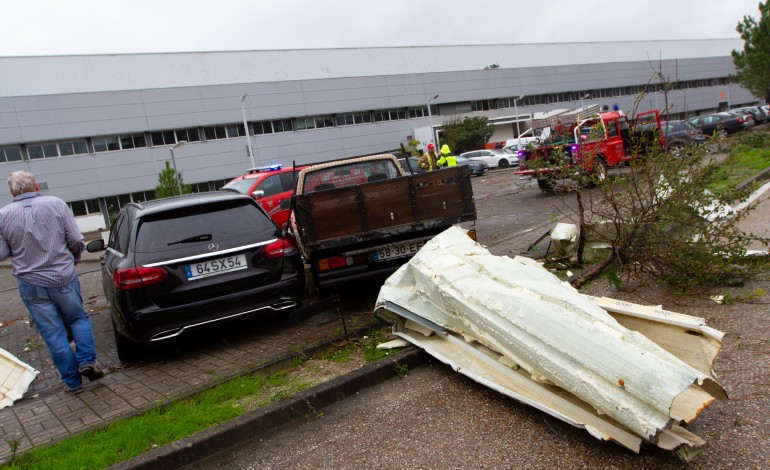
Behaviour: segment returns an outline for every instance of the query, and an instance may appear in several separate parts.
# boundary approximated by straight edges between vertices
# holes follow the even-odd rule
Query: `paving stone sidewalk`
[[[92,383],[85,381],[83,393],[76,395],[66,394],[41,338],[25,319],[0,326],[0,346],[40,372],[22,399],[0,411],[0,462],[7,462],[13,455],[11,443],[17,444],[16,453],[22,453],[33,448],[62,440],[85,431],[102,427],[116,420],[132,416],[152,408],[184,397],[241,374],[286,364],[301,353],[310,354],[318,348],[345,337],[338,311],[334,309],[294,322],[271,318],[256,318],[212,329],[203,336],[188,338],[174,351],[168,351],[144,362],[125,366],[117,359],[109,310],[86,305],[92,320],[99,364],[108,372],[103,379]],[[345,315],[347,331],[353,336],[379,324],[369,311]]]

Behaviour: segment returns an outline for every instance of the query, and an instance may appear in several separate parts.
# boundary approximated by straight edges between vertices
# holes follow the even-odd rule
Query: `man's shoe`
[[[104,372],[94,364],[88,364],[79,367],[79,373],[90,381],[100,380],[104,375]]]
[[[82,386],[78,386],[74,388],[70,388],[68,385],[64,384],[65,391],[67,394],[74,395],[81,393],[83,390]]]

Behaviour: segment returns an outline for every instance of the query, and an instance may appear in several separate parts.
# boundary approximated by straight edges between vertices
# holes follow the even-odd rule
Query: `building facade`
[[[172,157],[185,182],[198,191],[216,189],[251,166],[305,164],[395,149],[415,138],[424,145],[447,117],[486,115],[497,127],[493,142],[515,137],[537,113],[592,104],[638,111],[667,107],[670,116],[686,117],[759,101],[735,82],[730,50],[742,48],[742,40],[711,40],[300,50],[0,58],[0,174],[5,180],[12,171],[25,170],[35,174],[43,191],[68,201],[85,232],[106,227],[110,216],[128,201],[152,199],[159,173]],[[1,185],[0,194],[10,200],[7,185]]]

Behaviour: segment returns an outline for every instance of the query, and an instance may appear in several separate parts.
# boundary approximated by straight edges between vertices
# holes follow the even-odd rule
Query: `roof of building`
[[[739,39],[706,39],[702,40],[676,40],[609,42],[435,46],[368,48],[236,51],[224,52],[141,53],[137,54],[0,57],[0,97],[5,97],[163,88],[371,76],[381,76],[505,68],[518,68],[584,64],[718,57],[728,57],[733,49],[741,49],[744,43]]]

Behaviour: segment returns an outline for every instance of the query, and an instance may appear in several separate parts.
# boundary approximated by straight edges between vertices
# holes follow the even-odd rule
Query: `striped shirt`
[[[78,275],[74,263],[79,260],[84,248],[83,237],[78,228],[72,213],[64,201],[54,196],[42,196],[35,191],[16,196],[12,203],[0,209],[0,261],[12,257],[13,275],[24,282],[41,287],[58,287],[68,284]]]

